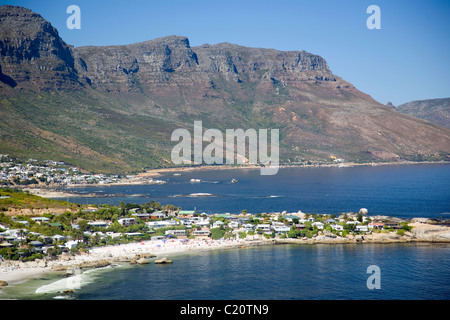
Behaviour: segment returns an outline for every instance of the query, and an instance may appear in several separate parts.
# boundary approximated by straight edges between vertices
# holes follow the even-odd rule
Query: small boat
[[[238,180],[233,178],[231,181],[231,183],[237,183],[238,181]]]
[[[192,183],[201,182],[201,179],[190,179],[191,184]]]

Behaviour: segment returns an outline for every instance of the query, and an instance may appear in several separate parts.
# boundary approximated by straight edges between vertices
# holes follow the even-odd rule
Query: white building
[[[367,225],[358,225],[355,230],[361,232],[368,232],[369,230]]]
[[[39,217],[32,217],[31,219],[38,223],[41,223],[50,221],[50,219],[46,217],[41,216]]]
[[[136,224],[136,219],[134,218],[121,218],[117,220],[119,224],[123,226],[127,226],[131,225]]]
[[[108,226],[107,222],[101,221],[92,221],[87,223],[89,224],[89,225],[93,227],[100,227],[104,228],[108,227]]]
[[[344,227],[342,225],[334,224],[330,226],[332,227],[331,228],[338,231],[343,231],[344,229]]]
[[[228,228],[229,227],[233,229],[235,229],[239,228],[239,223],[236,221],[232,221],[228,224]]]
[[[284,225],[280,226],[278,225],[274,225],[276,226],[272,226],[272,228],[276,234],[284,234],[290,231],[290,227]]]
[[[312,224],[312,225],[317,227],[318,229],[322,229],[324,228],[324,224],[321,222],[315,222],[313,223]]]
[[[224,225],[224,222],[223,222],[219,220],[218,220],[214,222],[212,226],[212,228],[219,228]]]
[[[167,230],[165,231],[165,235],[182,236],[186,236],[186,230],[182,229],[184,230]]]
[[[255,229],[256,231],[260,231],[266,233],[270,233],[272,232],[271,225],[269,224],[260,224],[256,225]]]
[[[151,221],[146,223],[148,227],[156,229],[159,228],[172,227],[178,225],[178,223],[176,220],[170,219],[172,220],[155,221]]]

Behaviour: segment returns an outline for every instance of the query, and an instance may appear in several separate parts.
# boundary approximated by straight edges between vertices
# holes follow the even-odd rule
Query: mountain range
[[[429,121],[436,124],[450,128],[450,98],[440,98],[436,99],[416,100],[397,106],[396,111],[406,114],[422,119]]]
[[[73,47],[61,39],[57,30],[40,15],[21,6],[0,6],[0,143],[0,152],[23,158],[50,159],[64,161],[91,172],[134,172],[149,168],[173,166],[170,157],[170,151],[176,143],[171,141],[171,133],[178,128],[192,129],[195,120],[202,120],[204,128],[228,129],[271,128],[280,130],[280,159],[282,163],[329,162],[336,158],[357,162],[420,160],[447,160],[450,153],[450,129],[398,112],[393,108],[382,104],[332,72],[324,58],[305,51],[281,51],[273,49],[253,48],[227,43],[191,47],[188,38],[181,36],[169,36],[130,45]]]

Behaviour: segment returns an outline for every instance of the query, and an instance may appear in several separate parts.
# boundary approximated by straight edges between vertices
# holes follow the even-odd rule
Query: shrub
[[[211,229],[210,230],[211,234],[211,238],[216,240],[224,237],[225,234],[225,230],[218,228],[213,228]]]

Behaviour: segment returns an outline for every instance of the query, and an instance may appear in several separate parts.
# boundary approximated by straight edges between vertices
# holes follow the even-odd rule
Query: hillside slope
[[[232,129],[239,128],[269,128],[280,129],[281,145],[280,154],[282,162],[328,162],[331,155],[351,161],[433,160],[446,158],[450,151],[450,130],[400,113],[379,103],[343,79],[333,74],[322,57],[303,51],[284,52],[272,49],[252,48],[226,43],[191,47],[186,37],[171,36],[125,46],[85,47],[73,48],[60,38],[56,29],[39,15],[25,8],[10,6],[0,6],[0,153],[8,153],[20,157],[61,160],[90,171],[103,172],[131,172],[149,168],[173,166],[169,154],[175,143],[170,141],[171,133],[177,128],[192,128],[195,120],[202,120],[204,128]]]
[[[419,100],[413,101],[400,105],[396,108],[398,112],[416,117],[445,127],[450,128],[450,98],[443,98],[441,99],[433,99]]]

